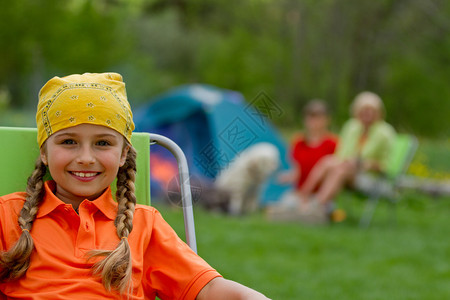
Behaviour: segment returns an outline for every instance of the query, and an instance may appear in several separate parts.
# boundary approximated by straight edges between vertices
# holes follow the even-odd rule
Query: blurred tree
[[[123,38],[116,27],[118,18],[105,8],[99,9],[90,1],[68,1],[64,2],[56,0],[17,0],[4,5],[4,9],[0,10],[0,17],[4,26],[0,26],[0,55],[2,59],[0,63],[0,82],[7,86],[13,98],[13,106],[35,105],[37,92],[42,85],[50,76],[95,70],[105,70],[121,57],[123,57],[125,47],[119,42]]]
[[[207,83],[240,91],[251,102],[262,90],[283,109],[283,116],[273,121],[282,126],[301,126],[300,111],[305,102],[312,98],[322,98],[329,102],[335,116],[334,120],[336,128],[348,117],[350,104],[356,94],[363,90],[371,90],[379,94],[386,103],[388,120],[401,130],[406,130],[425,135],[448,135],[450,130],[445,118],[450,112],[450,87],[446,82],[450,75],[450,40],[449,29],[450,2],[445,0],[363,0],[350,3],[336,0],[245,0],[233,5],[227,0],[100,0],[96,1],[80,0],[59,1],[55,0],[2,0],[0,35],[0,86],[5,86],[11,96],[13,106],[18,107],[34,104],[38,89],[51,76],[79,72],[119,71],[126,79],[130,100],[137,104],[176,85],[193,82]]]

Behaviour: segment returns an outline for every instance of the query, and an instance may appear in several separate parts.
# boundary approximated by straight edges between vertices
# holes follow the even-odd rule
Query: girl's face
[[[129,146],[125,146],[125,142],[122,135],[114,130],[103,126],[87,124],[83,124],[58,131],[49,137],[41,149],[41,158],[44,163],[47,164],[51,175],[56,184],[56,196],[64,202],[74,204],[79,204],[85,199],[93,200],[99,197],[115,178],[119,169],[125,162]]]

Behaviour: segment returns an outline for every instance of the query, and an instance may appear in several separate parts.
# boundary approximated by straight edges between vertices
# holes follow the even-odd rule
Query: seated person
[[[328,128],[330,120],[329,112],[326,104],[321,100],[311,100],[304,108],[303,112],[304,132],[296,137],[293,142],[291,148],[290,155],[293,162],[293,169],[280,175],[279,180],[286,183],[294,183],[296,191],[300,191],[314,165],[326,156],[334,153],[337,143],[337,137],[329,132]]]
[[[383,172],[386,167],[388,157],[395,134],[393,127],[384,121],[384,106],[382,101],[378,95],[370,92],[363,92],[356,97],[352,105],[351,110],[353,117],[345,123],[341,131],[339,144],[335,155],[329,156],[322,160],[315,166],[306,180],[301,190],[301,196],[305,202],[311,203],[316,202],[315,209],[325,216],[329,213],[330,204],[338,192],[346,185],[357,188],[363,177],[370,172]],[[314,196],[313,195],[317,186],[319,186]]]
[[[269,207],[267,211],[269,219],[287,220],[293,218],[298,218],[296,211],[291,209],[299,205],[301,191],[311,171],[316,164],[326,157],[334,153],[337,143],[337,137],[331,133],[328,129],[330,119],[327,105],[321,100],[312,100],[303,108],[303,114],[304,132],[293,139],[290,154],[290,158],[292,162],[292,169],[280,174],[278,178],[280,183],[288,183],[294,185],[294,190],[291,190],[284,194],[279,202]]]

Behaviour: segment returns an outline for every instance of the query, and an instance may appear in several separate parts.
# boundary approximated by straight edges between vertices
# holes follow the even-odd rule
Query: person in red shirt
[[[308,223],[316,222],[316,220],[305,213],[308,209],[309,204],[305,197],[302,197],[303,190],[307,184],[308,180],[313,169],[321,160],[334,153],[337,145],[337,137],[329,131],[330,115],[327,106],[323,100],[315,99],[307,103],[303,110],[303,114],[304,132],[296,136],[293,140],[290,152],[291,170],[281,173],[278,178],[281,183],[289,184],[293,184],[294,189],[289,191],[276,203],[267,208],[267,217],[272,220],[283,220],[304,221]],[[317,190],[320,186],[314,186],[313,189]]]
[[[330,119],[328,108],[324,101],[320,100],[311,100],[305,107],[303,111],[304,123],[304,133],[297,135],[293,140],[290,153],[292,164],[292,168],[289,172],[285,173],[280,176],[280,181],[288,183],[293,183],[297,192],[300,192],[308,176],[313,168],[320,160],[326,156],[334,153],[337,143],[337,137],[328,131]]]
[[[264,295],[233,281],[225,279],[185,244],[154,208],[137,204],[134,189],[136,170],[136,152],[131,143],[131,134],[134,128],[131,109],[127,99],[121,75],[114,73],[86,74],[54,77],[41,89],[36,117],[40,154],[34,170],[29,178],[26,192],[18,192],[0,197],[0,299],[154,299],[158,297],[162,299],[267,299]],[[109,185],[117,178],[117,191],[114,199]],[[46,180],[48,172],[53,180]]]

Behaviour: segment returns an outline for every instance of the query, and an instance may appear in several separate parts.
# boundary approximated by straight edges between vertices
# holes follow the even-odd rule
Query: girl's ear
[[[123,149],[122,152],[120,159],[120,167],[121,167],[125,164],[128,152],[129,152],[130,147],[131,146],[127,144]]]
[[[46,165],[48,165],[48,162],[47,155],[44,148],[46,147],[41,147],[40,150],[40,157],[42,162]]]

